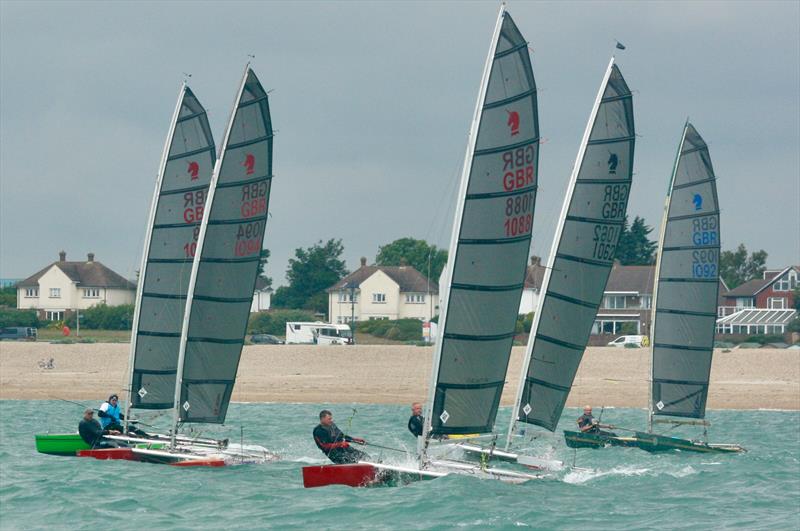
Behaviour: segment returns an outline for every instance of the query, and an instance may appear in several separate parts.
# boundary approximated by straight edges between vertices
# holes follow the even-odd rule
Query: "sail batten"
[[[687,122],[680,142],[667,196],[660,236],[653,304],[651,385],[649,429],[654,415],[704,418],[707,397],[717,313],[719,281],[720,225],[716,181],[707,146],[694,127]]]
[[[273,133],[267,94],[248,64],[242,79],[209,189],[208,208],[203,217],[199,232],[197,255],[187,292],[186,311],[183,322],[178,365],[178,381],[173,393],[174,424],[189,422],[221,423],[225,420],[239,364],[261,253],[267,220],[272,177],[272,149]]]
[[[527,44],[508,13],[501,6],[484,70],[463,168],[443,292],[440,334],[435,350],[425,435],[492,432],[505,378],[526,271],[537,188],[539,132],[536,88]]]
[[[509,446],[518,422],[538,425],[553,431],[561,415],[589,337],[612,265],[627,209],[632,173],[635,134],[631,93],[612,57],[606,71],[594,104],[573,168],[543,280],[539,302],[532,325],[508,436]]]
[[[155,409],[170,409],[176,381],[180,334],[188,283],[194,259],[193,252],[216,156],[214,143],[205,110],[185,82],[181,87],[163,151],[150,212],[139,277],[132,329],[128,408]]]

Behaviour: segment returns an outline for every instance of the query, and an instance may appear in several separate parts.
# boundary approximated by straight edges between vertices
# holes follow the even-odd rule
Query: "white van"
[[[634,345],[638,347],[646,346],[647,342],[646,340],[646,336],[640,335],[627,335],[625,336],[621,336],[612,341],[607,344],[608,346],[619,347],[624,347],[629,344]]]
[[[352,344],[353,340],[350,326],[345,324],[333,324],[321,322],[286,322],[286,344],[307,344],[330,345]]]

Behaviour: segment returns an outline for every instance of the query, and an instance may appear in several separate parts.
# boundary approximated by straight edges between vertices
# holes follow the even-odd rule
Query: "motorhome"
[[[329,345],[352,344],[353,340],[352,333],[349,325],[343,324],[333,324],[321,322],[286,322],[286,344],[308,344]]]

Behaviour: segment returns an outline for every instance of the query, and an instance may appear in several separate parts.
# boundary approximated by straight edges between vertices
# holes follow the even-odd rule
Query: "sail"
[[[130,388],[129,407],[148,409],[169,409],[173,407],[179,348],[187,291],[206,198],[216,156],[214,143],[205,110],[185,83],[181,88],[163,154],[148,222],[148,228],[138,282],[131,343]]]
[[[632,176],[635,134],[631,93],[620,71],[611,59],[586,129],[572,174],[544,277],[539,301],[528,343],[509,438],[514,429],[515,421],[538,425],[553,431],[560,417],[588,340],[615,256],[616,248],[626,213]]]
[[[252,70],[247,67],[225,137],[221,154],[214,171],[209,192],[208,210],[201,226],[197,250],[199,257],[191,278],[179,360],[179,381],[175,390],[174,403],[181,422],[224,423],[237,372],[252,300],[266,225],[272,175],[272,157],[273,133],[267,94]]]
[[[487,432],[493,429],[510,355],[529,252],[537,184],[539,130],[536,89],[527,43],[508,14],[501,8],[485,68],[464,165],[448,265],[439,340],[436,347],[427,429],[432,434],[451,434]]]
[[[686,123],[668,195],[659,247],[652,331],[652,385],[651,410],[653,414],[698,418],[704,418],[706,404],[717,313],[720,244],[719,209],[715,176],[707,146],[693,126]]]

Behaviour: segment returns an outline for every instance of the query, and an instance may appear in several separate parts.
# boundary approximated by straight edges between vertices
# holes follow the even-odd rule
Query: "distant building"
[[[541,287],[546,269],[541,263],[541,258],[533,255],[530,259],[530,264],[527,268],[523,291],[520,302],[519,314],[527,314],[535,311],[538,305]]]
[[[356,321],[380,319],[395,320],[405,318],[411,318],[427,321],[438,313],[438,285],[411,266],[368,266],[365,258],[361,257],[361,267],[327,289],[329,300],[329,322],[340,324],[350,323],[353,316]]]
[[[782,334],[786,332],[786,327],[795,317],[793,290],[800,284],[800,266],[789,266],[779,270],[766,270],[760,279],[754,279],[721,294],[718,310],[717,332],[732,334]]]
[[[55,321],[62,320],[69,312],[86,309],[97,304],[104,303],[110,306],[134,303],[135,297],[136,285],[94,259],[94,253],[88,253],[86,261],[66,261],[66,252],[60,251],[58,261],[52,263],[31,276],[17,283],[17,309],[36,309],[40,318]]]
[[[259,276],[256,281],[250,313],[269,310],[271,306],[271,296],[273,292],[272,288],[266,282],[263,277]]]
[[[615,261],[611,271],[605,289],[600,307],[591,331],[592,335],[605,334],[618,335],[625,332],[638,335],[649,335],[651,318],[653,291],[655,276],[655,267],[651,265],[622,265]]]

